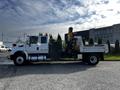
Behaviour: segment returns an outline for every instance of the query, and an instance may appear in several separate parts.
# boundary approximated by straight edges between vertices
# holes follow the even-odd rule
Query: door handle
[[[39,47],[37,47],[36,50],[39,50]]]

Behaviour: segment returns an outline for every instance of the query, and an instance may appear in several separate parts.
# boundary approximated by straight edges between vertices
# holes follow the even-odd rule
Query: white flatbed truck
[[[45,62],[46,61],[54,61],[51,58],[49,50],[49,37],[47,36],[29,36],[27,40],[27,41],[28,42],[23,45],[17,45],[12,48],[10,55],[10,59],[13,60],[14,64],[17,65],[23,65],[28,62],[41,61]],[[91,65],[97,65],[99,61],[103,59],[104,56],[103,55],[108,52],[108,48],[107,45],[99,45],[95,46],[97,45],[89,46],[84,46],[82,38],[80,36],[76,36],[73,38],[76,38],[76,43],[79,48],[79,51],[78,52],[74,54],[77,58],[77,60],[80,60],[81,58],[82,61]],[[66,57],[63,56],[65,55],[62,55],[61,59],[59,61],[65,58],[67,58],[68,60],[65,61],[69,61],[69,56],[68,58],[66,54]],[[63,51],[61,52],[64,54],[65,54],[67,53]],[[55,61],[57,61],[56,59]]]

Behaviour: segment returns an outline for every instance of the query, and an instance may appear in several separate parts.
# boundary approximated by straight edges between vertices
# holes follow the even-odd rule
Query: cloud
[[[67,27],[72,26],[75,28],[75,31],[83,30],[91,28],[95,28],[107,26],[111,26],[109,25],[120,23],[120,0],[0,0],[0,28],[1,32],[12,32],[11,36],[12,34],[14,37],[13,33],[14,31],[14,34],[23,31],[21,32],[26,32],[30,33],[34,32],[36,33],[46,31],[46,32],[59,33],[65,33],[67,29]],[[18,34],[15,35],[18,36]]]

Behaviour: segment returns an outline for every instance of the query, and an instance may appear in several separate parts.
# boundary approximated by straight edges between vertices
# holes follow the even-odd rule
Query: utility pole
[[[3,31],[2,33],[2,42],[3,40]]]

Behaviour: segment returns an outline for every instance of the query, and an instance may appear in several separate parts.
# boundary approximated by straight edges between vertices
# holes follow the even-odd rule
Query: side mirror
[[[16,44],[12,44],[13,48],[14,47],[18,46]]]

